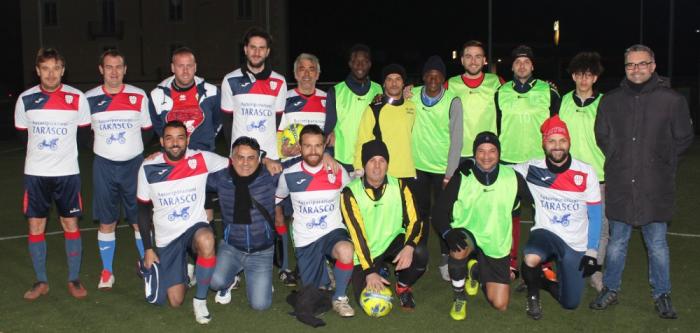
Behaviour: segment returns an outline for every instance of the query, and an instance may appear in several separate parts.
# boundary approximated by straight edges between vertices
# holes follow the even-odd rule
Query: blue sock
[[[82,243],[80,234],[80,230],[73,232],[64,232],[65,242],[65,249],[67,257],[69,275],[68,276],[68,281],[74,281],[79,279],[82,251]]]
[[[98,244],[100,256],[103,264],[103,269],[109,271],[110,273],[113,272],[113,260],[115,251],[116,243],[115,232],[107,233],[103,233],[98,231],[97,236],[98,240]]]
[[[144,258],[144,247],[139,230],[134,232],[135,238],[135,243],[139,254],[139,258],[142,259]]]
[[[211,258],[203,258],[202,256],[198,256],[196,260],[195,273],[196,278],[197,276],[197,283],[195,295],[194,297],[198,299],[206,299],[210,284],[211,280],[216,264],[216,256],[212,256]]]
[[[45,236],[43,233],[36,235],[29,235],[29,239],[28,244],[29,251],[32,261],[37,281],[44,282],[48,282],[46,270],[46,256],[47,250],[46,245]]]
[[[336,288],[333,295],[334,300],[340,297],[346,296],[346,292],[347,286],[350,281],[353,270],[353,262],[347,263],[341,263],[338,259],[333,270],[336,281]]]

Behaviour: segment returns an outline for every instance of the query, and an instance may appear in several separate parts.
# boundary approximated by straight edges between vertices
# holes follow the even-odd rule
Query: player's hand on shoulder
[[[262,163],[267,169],[270,174],[274,176],[275,175],[282,172],[283,168],[280,162],[267,158],[263,158],[263,159]]]
[[[149,161],[151,161],[158,157],[158,156],[162,154],[161,152],[153,152],[144,158],[144,160]]]
[[[325,170],[331,170],[333,174],[335,174],[339,171],[341,167],[339,163],[328,153],[324,153],[323,156],[323,166]]]

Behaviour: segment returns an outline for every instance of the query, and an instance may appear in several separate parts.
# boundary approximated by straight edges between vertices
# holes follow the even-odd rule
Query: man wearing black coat
[[[605,261],[606,267],[603,279],[604,288],[590,305],[592,309],[602,310],[617,303],[629,240],[633,227],[640,227],[647,247],[649,263],[649,278],[656,309],[661,318],[670,319],[678,318],[669,297],[671,292],[669,250],[666,238],[667,225],[671,221],[674,204],[675,177],[679,156],[690,147],[694,136],[687,101],[678,93],[671,89],[669,80],[654,73],[656,67],[653,50],[643,45],[634,45],[625,51],[625,69],[626,77],[618,88],[605,95],[600,104],[595,125],[597,143],[605,155],[606,193],[606,215],[610,222],[610,240]]]

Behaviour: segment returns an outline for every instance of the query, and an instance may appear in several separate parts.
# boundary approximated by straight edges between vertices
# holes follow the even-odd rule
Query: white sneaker
[[[450,282],[451,281],[447,264],[443,265],[438,266],[441,277],[444,281]]]
[[[187,266],[187,273],[189,281],[188,286],[189,289],[197,284],[196,277],[194,274],[195,272],[195,265],[190,263],[188,263]]]
[[[236,275],[232,284],[230,288],[231,289],[235,290],[239,289],[240,285],[240,274],[239,274],[237,275]]]
[[[342,317],[352,317],[356,314],[355,313],[352,307],[350,306],[349,302],[349,298],[346,296],[342,296],[332,301],[332,305],[334,310],[335,311]]]
[[[216,293],[215,299],[215,303],[222,304],[222,305],[229,304],[231,300],[232,297],[231,292],[236,281],[233,282],[228,288],[221,290]],[[236,279],[238,278],[236,275]]]
[[[101,273],[101,277],[99,282],[98,285],[98,289],[101,290],[111,290],[115,282],[115,277],[112,273],[107,270],[103,270]]]
[[[202,324],[208,324],[211,320],[211,316],[207,308],[206,299],[202,300],[194,298],[193,301],[193,307],[197,323]]]

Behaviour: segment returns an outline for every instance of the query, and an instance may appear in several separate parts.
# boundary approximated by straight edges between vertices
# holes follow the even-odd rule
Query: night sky
[[[340,81],[347,75],[347,49],[356,42],[366,43],[372,48],[374,61],[372,76],[377,78],[382,66],[392,62],[402,63],[414,78],[418,77],[424,60],[432,54],[438,54],[447,62],[449,75],[462,72],[457,62],[450,59],[451,50],[458,50],[465,41],[471,39],[487,40],[487,1],[430,1],[417,5],[402,1],[308,1],[291,1],[289,5],[290,61],[300,52],[311,52],[320,57],[322,66],[321,81]],[[508,54],[515,45],[523,43],[533,46],[536,55],[535,70],[536,76],[567,84],[569,80],[564,70],[569,59],[577,52],[584,50],[595,50],[602,54],[607,71],[601,79],[618,82],[623,75],[622,56],[625,48],[640,41],[640,1],[511,1],[493,0],[493,43],[494,59],[502,58],[504,62],[499,68],[499,74],[510,79]],[[674,82],[686,80],[697,86],[700,70],[700,22],[700,0],[675,0],[675,43],[673,69]],[[19,28],[19,0],[9,1],[0,1],[3,33],[3,64],[0,68],[2,89],[23,89],[21,74],[21,40]],[[669,9],[668,0],[644,0],[643,41],[657,52],[657,71],[663,75],[668,75],[668,41]],[[561,39],[558,49],[553,46],[552,24],[555,18],[561,21]]]

